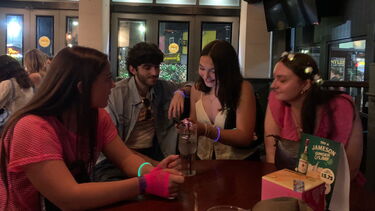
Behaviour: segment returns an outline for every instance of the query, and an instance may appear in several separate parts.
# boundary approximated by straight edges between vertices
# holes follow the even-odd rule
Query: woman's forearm
[[[266,157],[266,162],[269,163],[275,163],[275,152],[276,150],[274,138],[270,137],[265,137],[264,141],[265,145]]]
[[[251,131],[247,131],[247,132],[237,129],[225,129],[219,128],[218,130],[218,127],[206,124],[207,125],[203,125],[204,129],[202,130],[201,134],[220,143],[233,146],[240,147],[245,147],[250,145],[250,144],[253,140],[253,132]]]
[[[64,202],[61,202],[60,207],[64,210],[83,210],[95,208],[107,205],[124,200],[134,199],[140,192],[138,178],[133,178],[125,180],[110,182],[85,183],[76,185],[71,192]]]

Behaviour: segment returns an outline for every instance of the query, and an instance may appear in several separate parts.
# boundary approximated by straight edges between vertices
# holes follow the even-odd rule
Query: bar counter
[[[216,205],[230,205],[237,206],[242,208],[249,209],[255,205],[261,198],[261,177],[276,170],[274,165],[266,163],[249,161],[229,161],[208,160],[204,161],[195,161],[194,166],[197,171],[197,175],[185,178],[185,182],[181,187],[179,195],[176,199],[169,200],[147,195],[134,200],[125,201],[102,208],[97,210],[114,211],[122,210],[133,211],[145,210],[160,211],[174,210],[179,211],[205,211],[209,208]],[[375,193],[367,191],[362,187],[352,184],[350,196],[350,206],[352,211],[366,211],[375,210]]]

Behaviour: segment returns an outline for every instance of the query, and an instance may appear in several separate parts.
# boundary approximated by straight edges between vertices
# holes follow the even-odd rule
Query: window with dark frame
[[[17,60],[22,64],[23,64],[24,42],[23,36],[24,28],[24,19],[23,15],[17,15],[9,14],[7,15],[6,16],[6,22],[7,26],[6,31],[6,54],[10,56],[11,56]]]
[[[38,49],[45,53],[49,56],[53,56],[54,52],[54,17],[52,16],[36,16],[36,45],[37,49]]]

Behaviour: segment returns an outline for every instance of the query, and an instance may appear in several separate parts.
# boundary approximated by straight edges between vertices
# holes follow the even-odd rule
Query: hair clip
[[[292,53],[289,53],[287,57],[288,57],[289,61],[293,61],[294,60],[294,56],[296,56]]]
[[[308,75],[312,73],[313,72],[313,68],[309,66],[310,67],[306,67],[304,71],[306,75],[307,73]]]
[[[290,52],[284,51],[281,55],[281,57],[287,56],[289,53]]]
[[[317,73],[315,76],[314,74],[314,83],[318,85],[318,86],[322,85],[324,81],[323,80]]]

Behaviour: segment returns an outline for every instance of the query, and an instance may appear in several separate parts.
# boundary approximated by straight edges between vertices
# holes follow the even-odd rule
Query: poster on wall
[[[330,73],[330,77],[329,79],[333,81],[342,81],[344,80],[345,66],[345,58],[343,57],[331,57],[330,60],[330,67],[329,71]]]

